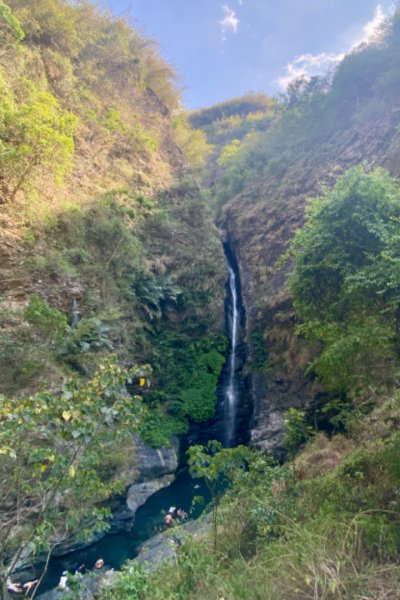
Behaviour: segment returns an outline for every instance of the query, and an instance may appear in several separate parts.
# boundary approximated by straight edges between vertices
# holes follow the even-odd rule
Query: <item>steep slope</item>
[[[45,387],[58,387],[67,372],[91,373],[100,356],[115,351],[126,365],[135,359],[153,363],[158,378],[163,356],[152,341],[157,339],[172,356],[175,344],[189,346],[201,341],[202,349],[193,350],[193,364],[188,365],[189,373],[200,356],[210,350],[223,322],[220,288],[224,275],[223,256],[212,218],[193,179],[190,159],[197,169],[208,152],[204,134],[191,130],[181,108],[174,70],[159,57],[156,44],[131,28],[123,19],[116,19],[88,2],[75,4],[64,0],[40,0],[36,2],[2,2],[0,35],[3,49],[0,59],[2,98],[0,104],[1,275],[1,325],[3,334],[0,349],[3,371],[0,392],[24,394]],[[62,333],[41,328],[40,320],[52,310],[57,310],[60,324],[66,318],[70,326]],[[176,402],[179,385],[172,386],[159,406]],[[176,406],[172,421],[177,432],[187,427],[187,417],[176,417]],[[33,301],[34,311],[27,318],[26,307]],[[176,369],[171,357],[169,368]]]
[[[93,533],[106,530],[110,507],[120,509],[121,520],[115,519],[114,526],[123,528],[136,509],[153,492],[169,484],[178,465],[179,441],[170,437],[186,434],[191,421],[203,422],[214,415],[218,379],[224,359],[223,310],[224,257],[217,229],[195,177],[210,149],[203,133],[191,129],[181,104],[174,71],[160,56],[155,43],[89,2],[58,0],[0,0],[0,410],[2,423],[0,474],[0,597],[5,599],[9,568],[31,560],[34,537],[38,557],[57,546],[61,553],[93,538]],[[152,480],[138,504],[128,511],[121,497],[138,481]],[[22,518],[19,486],[24,480]],[[131,434],[137,428],[142,441]],[[129,396],[125,384],[130,381]]]
[[[310,81],[301,80],[292,84],[266,131],[257,131],[241,140],[233,154],[223,161],[223,170],[214,188],[221,204],[219,222],[238,260],[248,323],[247,340],[249,351],[248,369],[251,375],[254,403],[252,439],[257,446],[274,451],[281,448],[283,412],[290,407],[316,407],[326,395],[322,385],[303,375],[315,350],[293,331],[297,322],[285,284],[288,266],[280,267],[277,262],[295,231],[303,222],[307,199],[319,194],[324,186],[332,187],[340,175],[348,168],[363,162],[369,168],[381,165],[396,177],[400,172],[399,110],[398,106],[400,73],[398,67],[399,24],[400,19],[398,12],[392,23],[388,25],[374,44],[357,49],[343,61],[331,81],[315,78]],[[221,158],[228,149],[226,145],[220,151]],[[217,120],[214,128],[220,128]]]

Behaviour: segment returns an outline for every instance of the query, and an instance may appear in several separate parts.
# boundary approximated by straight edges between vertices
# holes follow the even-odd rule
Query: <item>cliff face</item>
[[[364,161],[368,167],[382,166],[396,177],[400,171],[399,132],[400,111],[394,106],[388,106],[388,111],[375,119],[359,124],[355,122],[347,130],[339,129],[322,145],[317,146],[291,163],[283,177],[261,177],[224,206],[221,217],[221,224],[236,254],[240,270],[243,296],[247,318],[247,342],[249,350],[248,366],[254,403],[253,417],[251,427],[251,439],[254,444],[269,451],[278,452],[282,449],[282,424],[284,411],[290,407],[307,408],[318,405],[326,396],[322,387],[305,376],[304,371],[312,356],[304,341],[293,332],[296,319],[285,285],[286,277],[289,267],[280,268],[276,266],[277,259],[284,253],[287,243],[297,228],[302,225],[307,198],[319,195],[322,185],[331,187],[343,171]]]
[[[199,166],[207,150],[204,134],[190,129],[181,107],[173,69],[159,55],[156,44],[128,25],[123,19],[115,18],[89,2],[75,3],[64,0],[29,2],[7,1],[9,19],[0,23],[0,219],[0,395],[28,395],[40,389],[58,390],[66,374],[87,375],[96,365],[100,355],[115,351],[125,365],[133,360],[156,363],[153,337],[169,348],[180,333],[192,341],[221,332],[223,317],[222,293],[224,262],[216,228],[192,176],[194,166]],[[73,326],[65,331],[61,341],[26,320],[26,310],[33,296],[43,314],[54,309]],[[163,347],[162,360],[168,354]]]

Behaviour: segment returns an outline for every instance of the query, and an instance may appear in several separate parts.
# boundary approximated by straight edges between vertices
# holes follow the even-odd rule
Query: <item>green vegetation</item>
[[[170,436],[187,430],[189,417],[200,421],[213,415],[216,383],[221,368],[224,342],[218,341],[221,329],[223,256],[205,197],[193,181],[193,172],[202,167],[210,149],[203,132],[191,128],[186,113],[182,112],[173,69],[159,57],[155,43],[89,2],[76,3],[65,0],[12,1],[0,4],[1,35],[6,37],[6,51],[0,58],[0,200],[5,217],[4,242],[12,247],[17,236],[19,248],[12,255],[12,264],[23,264],[23,286],[29,291],[22,304],[14,303],[12,286],[0,303],[0,317],[3,329],[0,345],[3,375],[0,392],[23,395],[61,383],[63,377],[77,373],[90,378],[100,358],[116,352],[121,363],[152,362],[155,372],[155,385],[146,398],[150,410],[142,426],[145,438],[153,444],[167,443]],[[172,356],[177,346],[190,355],[185,368]],[[72,328],[71,311],[75,301],[78,321]],[[172,183],[185,170],[188,179]],[[10,280],[20,277],[12,271]]]
[[[88,536],[107,527],[106,500],[129,485],[128,471],[136,472],[132,428],[154,447],[169,443],[171,436],[186,434],[191,421],[204,422],[214,415],[218,381],[227,347],[222,333],[224,261],[212,207],[217,199],[219,223],[228,222],[249,275],[252,299],[249,314],[249,368],[283,389],[293,381],[303,395],[303,370],[315,387],[315,405],[284,411],[283,444],[289,461],[282,465],[248,448],[223,449],[216,443],[189,449],[191,474],[204,477],[213,498],[212,537],[187,542],[177,552],[177,563],[152,574],[130,562],[103,595],[103,600],[211,600],[320,599],[393,600],[400,596],[399,423],[398,367],[400,355],[400,193],[398,183],[384,170],[365,166],[383,164],[394,174],[398,165],[399,11],[372,44],[353,50],[330,78],[299,79],[277,100],[255,93],[187,115],[181,108],[173,69],[160,58],[155,43],[90,3],[61,0],[0,0],[0,200],[2,211],[0,267],[5,274],[0,301],[0,421],[0,546],[2,582],[22,554],[50,552],[62,537]],[[291,304],[283,289],[286,274],[279,259],[289,238]],[[375,120],[383,130],[379,157],[369,130]],[[199,174],[213,184],[206,192],[195,182]],[[319,196],[309,202],[302,229],[302,202],[311,195]],[[366,139],[366,156],[354,140]],[[344,171],[366,157],[365,165]],[[152,365],[124,369],[132,363]]]
[[[110,473],[108,479],[99,467],[104,459],[97,449],[114,445],[116,440],[129,440],[141,414],[138,396],[130,397],[125,390],[125,381],[139,382],[140,378],[148,378],[152,372],[148,366],[135,366],[125,371],[109,359],[103,362],[92,379],[84,383],[76,379],[66,382],[60,394],[44,392],[17,401],[0,396],[1,431],[0,436],[1,476],[0,569],[0,597],[5,598],[6,579],[22,555],[28,551],[33,555],[51,551],[60,541],[72,535],[78,535],[83,539],[89,539],[94,532],[106,529],[109,509],[95,505],[121,489],[121,483]]]
[[[191,476],[197,479],[203,478],[209,490],[211,496],[213,545],[214,551],[216,551],[218,530],[218,510],[224,489],[228,483],[238,478],[240,471],[247,468],[251,458],[252,454],[250,450],[244,446],[238,446],[233,449],[222,448],[221,444],[214,440],[210,440],[206,447],[195,445],[191,446],[188,451],[188,463]]]
[[[21,556],[44,557],[61,540],[87,539],[108,527],[109,497],[124,492],[139,473],[131,430],[138,429],[146,441],[154,445],[168,444],[171,436],[186,433],[191,418],[201,422],[214,414],[216,389],[226,343],[221,335],[224,269],[223,254],[205,195],[193,180],[197,170],[202,168],[210,149],[202,132],[190,128],[187,115],[181,110],[173,69],[160,58],[155,44],[131,28],[123,19],[117,19],[88,2],[12,0],[0,3],[0,201],[2,213],[0,268],[7,270],[0,300],[0,411],[1,427],[0,561],[2,584]],[[154,375],[150,381],[150,367],[130,367],[132,363],[152,365]],[[132,397],[125,392],[126,380]],[[141,390],[143,403],[135,394]]]
[[[78,206],[94,196],[124,185],[147,194],[170,183],[174,175],[190,161],[197,167],[202,165],[209,150],[203,133],[190,128],[185,112],[173,117],[180,104],[175,84],[175,72],[159,57],[155,43],[143,37],[122,19],[116,19],[89,2],[75,3],[64,0],[14,1],[0,3],[0,31],[6,50],[0,58],[0,129],[1,201],[5,203],[16,199],[23,205],[19,210],[40,222],[66,203]],[[75,192],[77,178],[79,182],[79,194]],[[64,181],[63,190],[56,188]],[[18,209],[11,208],[12,215]]]
[[[312,434],[312,429],[310,425],[308,425],[305,419],[305,411],[298,410],[294,408],[290,408],[285,414],[284,429],[284,444],[288,454],[288,457],[292,459],[293,471],[295,471],[295,459],[296,455],[300,449],[310,437]]]
[[[0,22],[1,34],[2,38],[6,36],[10,33],[19,41],[23,41],[25,34],[18,19],[14,16],[9,6],[2,0],[0,0]]]
[[[351,127],[365,125],[383,114],[396,110],[399,88],[398,67],[397,60],[400,16],[398,10],[392,20],[384,26],[376,39],[369,45],[356,48],[340,63],[333,75],[325,77],[300,78],[290,84],[285,93],[277,101],[258,95],[234,99],[194,113],[191,117],[192,125],[206,131],[209,142],[216,145],[216,161],[220,168],[216,170],[215,190],[220,204],[224,205],[254,181],[267,181],[275,196],[283,182],[288,184],[301,175],[302,170],[312,164],[316,167],[332,152],[331,139],[334,135]]]
[[[61,182],[64,175],[71,166],[71,162],[74,150],[73,136],[77,125],[77,118],[71,113],[62,109],[54,96],[48,92],[31,89],[28,100],[18,106],[12,93],[3,80],[0,84],[2,94],[0,144],[0,166],[2,173],[2,202],[12,201],[19,191],[34,183],[39,175],[53,175],[57,182]]]
[[[47,337],[51,336],[56,338],[61,335],[67,330],[68,324],[65,315],[56,309],[49,307],[48,304],[35,294],[34,293],[31,297],[28,305],[24,312],[25,320],[32,325],[42,334]]]
[[[327,191],[322,198],[312,200],[307,210],[307,223],[296,234],[291,244],[290,254],[294,259],[294,269],[289,281],[289,288],[296,308],[303,322],[298,329],[309,339],[323,343],[323,348],[308,370],[314,370],[327,386],[336,391],[354,392],[380,380],[379,374],[384,370],[384,381],[388,383],[399,356],[398,348],[400,327],[399,296],[400,285],[399,274],[400,255],[399,257],[400,191],[398,184],[382,169],[366,173],[363,168],[354,168],[346,173],[331,191]]]
[[[399,548],[400,530],[398,453],[399,449],[398,336],[399,215],[400,201],[398,182],[382,169],[359,165],[363,145],[351,145],[356,136],[362,137],[375,118],[391,118],[397,111],[399,73],[398,68],[399,11],[377,41],[350,53],[330,79],[297,80],[274,106],[267,127],[244,133],[246,120],[253,111],[264,111],[257,105],[241,116],[234,101],[193,115],[192,123],[206,131],[209,142],[215,146],[212,158],[222,222],[227,223],[240,249],[241,258],[252,278],[250,367],[278,382],[288,382],[304,369],[315,389],[314,404],[303,410],[289,409],[285,414],[283,441],[289,461],[280,465],[256,451],[250,452],[246,469],[232,468],[228,489],[220,496],[218,464],[229,464],[229,451],[215,447],[191,449],[191,460],[196,461],[218,499],[218,511],[212,534],[201,539],[190,539],[177,550],[177,562],[152,573],[130,561],[111,587],[104,589],[102,600],[126,599],[254,600],[353,599],[378,600],[398,598],[400,591]],[[393,116],[391,130],[377,156],[377,146],[366,150],[367,163],[390,165],[390,172],[397,174],[398,120]],[[295,306],[281,290],[285,275],[280,258],[288,240],[291,274],[287,285]],[[302,229],[302,202],[313,193],[319,197],[310,201]],[[353,154],[340,155],[349,145]],[[318,177],[324,184],[317,193]]]
[[[384,437],[376,419],[377,429],[371,429],[371,416],[359,419],[356,415],[353,420],[353,433],[346,438],[338,434],[330,440],[323,434],[317,434],[296,457],[296,480],[290,467],[278,465],[260,453],[247,450],[248,469],[233,468],[230,472],[231,485],[222,498],[218,508],[217,521],[217,535],[207,536],[200,540],[189,539],[177,552],[177,564],[164,566],[154,574],[133,563],[128,563],[111,587],[104,590],[102,600],[197,599],[268,600],[302,599],[316,597],[331,600],[338,598],[396,598],[400,588],[400,571],[398,566],[400,526],[398,499],[399,471],[398,467],[399,435],[398,427],[389,426]],[[375,419],[399,414],[399,397],[397,393],[376,408]],[[234,451],[222,449],[218,464],[234,464]],[[216,481],[212,474],[219,453],[205,465],[205,475]],[[202,448],[192,451],[194,456],[207,458],[208,452]]]

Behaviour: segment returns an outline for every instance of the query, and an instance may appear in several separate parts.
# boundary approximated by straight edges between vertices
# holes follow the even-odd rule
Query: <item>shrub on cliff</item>
[[[298,330],[311,340],[322,343],[322,350],[310,368],[332,389],[347,390],[377,379],[384,366],[383,379],[389,378],[400,355],[399,341],[400,325],[400,252],[399,247],[400,187],[382,168],[368,173],[360,166],[348,171],[331,191],[326,191],[322,197],[311,200],[306,213],[307,220],[303,228],[297,232],[291,243],[290,254],[294,260],[294,268],[289,280],[289,287],[297,312],[304,322]]]

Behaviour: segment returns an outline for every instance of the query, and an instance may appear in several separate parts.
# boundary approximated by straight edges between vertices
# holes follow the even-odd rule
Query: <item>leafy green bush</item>
[[[289,254],[294,258],[294,268],[289,280],[289,289],[293,297],[296,310],[305,323],[298,330],[311,340],[323,342],[323,349],[310,368],[332,389],[346,390],[378,378],[382,370],[382,362],[387,364],[386,380],[390,379],[392,371],[390,367],[394,357],[399,357],[399,345],[400,313],[398,299],[400,288],[399,268],[400,258],[399,249],[400,191],[398,185],[385,171],[378,169],[368,173],[360,166],[350,170],[341,178],[333,189],[320,198],[312,200],[307,210],[307,223],[295,234]]]
[[[15,16],[12,12],[9,6],[2,0],[0,0],[0,33],[4,33],[1,30],[4,28],[8,29],[11,33],[18,41],[22,41],[24,39],[25,35],[20,22]]]
[[[59,102],[51,93],[38,90],[34,85],[29,85],[28,89],[27,100],[21,104],[17,103],[13,93],[9,89],[6,97],[7,105],[2,107],[3,119],[0,125],[0,134],[1,146],[0,159],[5,185],[8,191],[2,201],[11,200],[16,196],[18,191],[32,185],[35,181],[36,176],[44,172],[52,174],[56,182],[60,183],[71,166],[72,157],[74,152],[74,143],[73,136],[78,123],[77,117],[70,112],[62,108]]]
[[[200,353],[193,366],[193,373],[190,387],[184,389],[180,392],[183,402],[183,410],[190,419],[199,422],[210,419],[214,415],[216,404],[216,390],[222,367],[225,361],[224,355],[217,350],[211,350],[211,351]]]
[[[68,328],[68,323],[67,318],[62,312],[55,308],[50,307],[47,302],[35,294],[30,296],[29,303],[24,312],[24,318],[49,340],[51,338],[55,340],[60,339],[66,332]]]

